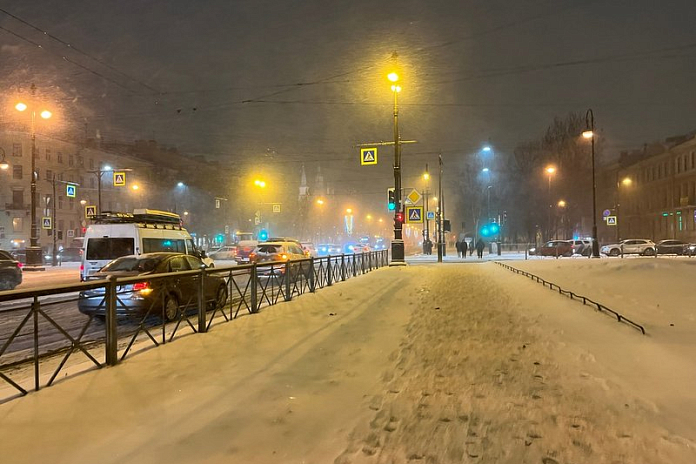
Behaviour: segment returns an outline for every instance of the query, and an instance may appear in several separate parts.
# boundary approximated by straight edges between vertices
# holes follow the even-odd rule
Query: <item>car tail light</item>
[[[133,291],[139,291],[141,294],[145,295],[150,294],[153,290],[151,287],[149,282],[138,282],[140,283],[135,283],[133,286]]]
[[[253,253],[253,252],[248,255],[249,259],[250,260],[254,260],[256,257],[256,253]]]
[[[85,265],[81,264],[79,269],[81,273],[82,272],[84,271],[84,266]]]
[[[20,262],[17,262],[17,267],[21,269],[23,266],[24,265]]]

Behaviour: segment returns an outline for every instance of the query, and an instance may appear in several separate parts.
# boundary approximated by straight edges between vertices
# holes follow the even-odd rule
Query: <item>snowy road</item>
[[[689,392],[695,364],[664,348],[665,340],[640,334],[489,262],[481,265],[423,265],[384,269],[263,310],[258,314],[214,327],[210,333],[182,338],[173,344],[137,355],[118,367],[91,372],[0,407],[0,455],[13,457],[13,463],[43,463],[48,452],[53,463],[97,462],[104,463],[212,463],[245,462],[272,463],[543,463],[696,463],[694,395]],[[655,368],[656,361],[677,369],[667,380]]]

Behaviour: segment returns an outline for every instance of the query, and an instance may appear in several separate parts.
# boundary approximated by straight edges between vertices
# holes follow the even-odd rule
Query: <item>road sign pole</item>
[[[53,173],[52,180],[52,203],[51,207],[52,211],[52,228],[53,226],[52,235],[53,242],[52,259],[52,266],[57,266],[57,241],[56,218],[56,175],[57,174]]]
[[[405,263],[405,252],[402,234],[402,224],[398,219],[400,211],[403,214],[401,202],[401,164],[400,141],[398,123],[398,92],[393,90],[394,98],[394,166],[395,200],[394,229],[394,239],[391,244],[391,255],[392,259],[391,264],[398,265]]]

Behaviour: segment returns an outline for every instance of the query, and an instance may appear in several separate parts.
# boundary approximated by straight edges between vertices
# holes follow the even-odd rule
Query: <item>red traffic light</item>
[[[401,223],[405,222],[404,221],[404,213],[402,212],[398,212],[395,214],[395,218],[396,222]]]

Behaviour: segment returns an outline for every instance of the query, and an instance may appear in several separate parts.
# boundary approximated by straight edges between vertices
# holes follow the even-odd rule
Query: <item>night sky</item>
[[[383,178],[388,187],[390,163],[386,161],[367,175],[357,165],[356,143],[392,139],[392,94],[385,76],[393,66],[392,53],[396,51],[404,90],[400,95],[402,137],[420,142],[404,149],[405,176],[414,174],[441,149],[446,161],[477,151],[487,141],[499,152],[509,152],[521,141],[539,137],[554,117],[593,108],[607,158],[616,157],[621,149],[641,147],[642,143],[695,130],[696,2],[683,0],[659,2],[652,0],[574,1],[569,0],[469,1],[360,0],[348,1],[175,1],[38,0],[33,2],[3,1],[0,7],[81,50],[84,56],[0,12],[0,26],[43,46],[41,50],[7,31],[0,29],[0,69],[5,107],[33,81],[43,98],[60,107],[63,123],[53,132],[100,134],[110,139],[156,138],[159,142],[231,163],[263,159],[297,168],[301,160],[312,170],[318,161],[336,184]],[[354,180],[343,170],[349,167],[361,177]],[[8,123],[9,112],[3,112],[0,127]]]

